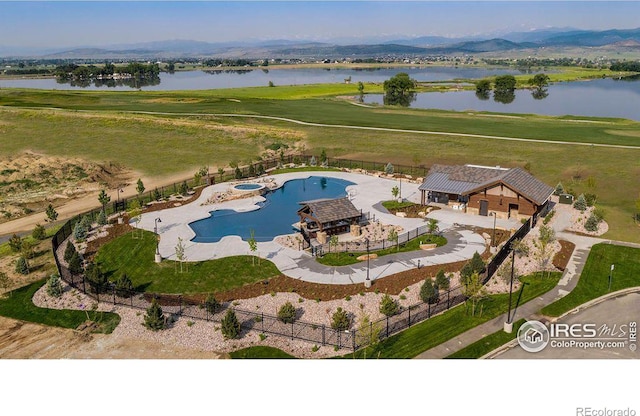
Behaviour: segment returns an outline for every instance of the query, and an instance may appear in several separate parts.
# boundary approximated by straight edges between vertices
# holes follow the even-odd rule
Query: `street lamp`
[[[504,324],[504,331],[507,333],[511,333],[513,324],[512,321],[513,317],[511,315],[512,298],[512,294],[514,275],[515,257],[516,251],[516,247],[514,247],[512,242],[511,246],[512,254],[511,274],[510,279],[509,299],[508,308],[508,313],[506,322]]]
[[[367,253],[367,272],[366,279],[364,283],[364,284],[366,288],[370,288],[371,287],[371,283],[369,275],[370,271],[370,248],[369,243],[370,245],[370,240],[367,238],[365,238],[366,247]]]
[[[124,192],[123,191],[123,189],[122,188],[118,188],[117,191],[117,203],[119,203],[119,197],[120,193]]]
[[[161,261],[161,257],[159,251],[159,242],[157,234],[158,233],[157,228],[157,224],[162,222],[160,218],[156,218],[154,221],[154,232],[156,235],[157,241],[156,246],[155,261],[156,263],[160,263]]]
[[[614,264],[611,264],[610,268],[609,279],[608,291],[612,290],[611,289],[612,277],[612,275],[615,267]]]

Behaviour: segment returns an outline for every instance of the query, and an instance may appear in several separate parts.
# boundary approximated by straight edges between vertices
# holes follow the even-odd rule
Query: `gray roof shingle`
[[[302,202],[303,206],[298,212],[299,212],[308,208],[315,219],[322,223],[325,223],[358,217],[360,217],[361,213],[351,202],[346,196],[342,198],[334,199],[324,199]]]
[[[419,188],[421,190],[464,195],[477,191],[496,183],[502,183],[538,205],[542,205],[553,192],[554,189],[520,168],[513,168],[509,169],[488,167],[471,166],[467,165],[461,166],[434,165]]]

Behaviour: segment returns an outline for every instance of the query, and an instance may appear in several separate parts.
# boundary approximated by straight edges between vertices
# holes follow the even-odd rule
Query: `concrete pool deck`
[[[237,182],[216,184],[205,188],[197,200],[185,205],[160,211],[143,214],[138,227],[153,232],[156,218],[162,220],[157,225],[160,238],[159,251],[163,259],[175,260],[175,246],[182,237],[187,261],[202,261],[231,256],[251,254],[248,243],[237,236],[228,236],[215,243],[198,243],[190,241],[196,235],[188,224],[200,219],[209,217],[210,210],[231,209],[238,211],[248,211],[259,209],[258,202],[264,201],[263,197],[257,196],[211,204],[203,204],[216,192],[225,192]],[[447,245],[431,251],[420,251],[394,254],[370,261],[369,275],[372,280],[416,268],[419,260],[421,265],[444,264],[471,258],[477,250],[480,254],[485,250],[484,238],[470,231],[457,229],[454,224],[463,224],[465,218],[488,227],[493,226],[493,218],[443,212],[437,215],[440,227],[448,241]],[[375,219],[383,223],[401,226],[407,231],[425,224],[423,219],[402,218],[374,208],[376,204],[392,198],[391,190],[399,181],[365,174],[330,171],[313,171],[280,174],[242,182],[263,182],[272,179],[280,186],[288,180],[306,178],[313,176],[344,179],[356,183],[346,188],[355,207],[375,215]],[[275,242],[258,242],[257,256],[272,261],[286,276],[311,282],[330,284],[342,284],[361,283],[365,281],[367,272],[366,262],[348,266],[334,267],[321,265],[308,253],[287,248]],[[402,181],[402,196],[406,200],[418,203],[420,198],[419,184]],[[499,226],[513,228],[513,222],[497,220]]]

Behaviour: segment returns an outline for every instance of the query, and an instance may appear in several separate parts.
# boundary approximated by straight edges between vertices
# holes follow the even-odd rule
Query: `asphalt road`
[[[613,331],[605,338],[619,338],[619,340],[626,341],[625,346],[620,348],[606,347],[602,348],[558,347],[552,347],[552,341],[541,352],[533,353],[525,351],[518,345],[493,358],[502,359],[608,359],[616,358],[621,359],[640,359],[640,351],[629,349],[629,322],[636,322],[636,331],[638,331],[637,325],[640,324],[640,293],[633,293],[616,298],[608,300],[589,308],[566,316],[557,322],[571,325],[574,324],[595,324],[598,334],[603,325],[607,325]],[[635,345],[640,344],[640,333],[636,339]],[[623,329],[626,335],[622,336],[622,332],[614,333]],[[583,337],[580,341],[586,341]]]

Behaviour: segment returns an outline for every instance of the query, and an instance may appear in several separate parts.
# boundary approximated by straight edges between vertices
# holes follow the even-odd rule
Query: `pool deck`
[[[187,224],[197,220],[208,217],[210,211],[221,209],[244,211],[259,209],[256,203],[265,200],[258,196],[212,204],[202,205],[214,193],[227,191],[234,183],[220,183],[205,188],[197,200],[185,205],[160,211],[143,214],[138,228],[153,231],[156,218],[160,218],[158,233],[160,237],[159,251],[163,259],[175,260],[175,246],[182,237],[187,261],[201,261],[237,255],[251,255],[248,243],[237,236],[228,236],[215,243],[197,243],[190,241],[196,234]],[[463,224],[467,218],[472,224],[491,227],[494,219],[457,213],[450,213],[439,210],[428,215],[439,219],[439,226],[448,240],[448,245],[429,251],[420,251],[392,254],[370,261],[369,276],[372,280],[416,268],[418,264],[423,265],[444,264],[471,258],[476,251],[482,253],[485,249],[484,237],[470,231],[459,229],[458,224]],[[365,212],[370,211],[381,223],[401,226],[406,230],[412,230],[425,224],[423,219],[401,218],[373,207],[381,201],[391,199],[391,190],[400,181],[363,174],[329,171],[288,173],[256,179],[246,182],[259,182],[273,178],[280,185],[289,180],[319,176],[349,180],[355,184],[346,188],[355,207]],[[348,284],[365,282],[367,274],[366,262],[346,266],[334,267],[321,265],[310,255],[302,251],[290,249],[272,241],[258,243],[256,255],[271,261],[287,276],[310,282],[330,284]],[[418,184],[402,181],[402,196],[407,200],[418,203],[420,198]],[[513,222],[498,220],[498,226],[513,228]]]

